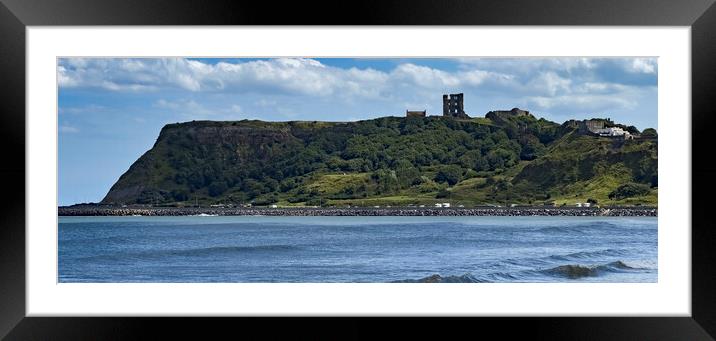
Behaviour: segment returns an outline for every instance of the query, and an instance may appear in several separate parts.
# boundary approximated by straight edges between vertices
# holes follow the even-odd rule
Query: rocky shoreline
[[[195,207],[191,208],[163,207],[107,207],[103,206],[71,207],[58,207],[58,216],[187,216],[206,215],[229,216],[636,216],[646,216],[657,217],[658,208],[652,207],[570,208],[560,207],[505,207],[463,208],[422,208],[406,207],[384,208],[207,208]]]

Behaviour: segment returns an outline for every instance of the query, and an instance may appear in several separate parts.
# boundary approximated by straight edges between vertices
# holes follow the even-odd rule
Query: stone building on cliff
[[[462,92],[457,94],[443,94],[443,116],[453,117],[458,118],[469,118],[469,116],[465,113],[464,108],[464,104],[463,100],[464,96]]]

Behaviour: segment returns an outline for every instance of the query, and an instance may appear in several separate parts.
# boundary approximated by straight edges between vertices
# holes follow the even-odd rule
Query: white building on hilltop
[[[627,131],[626,131],[619,127],[609,127],[605,128],[597,129],[593,130],[594,133],[604,137],[618,137],[622,136],[626,139],[631,139],[634,137]]]

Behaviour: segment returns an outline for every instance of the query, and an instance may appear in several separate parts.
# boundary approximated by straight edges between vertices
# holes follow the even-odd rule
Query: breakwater
[[[423,208],[405,207],[383,208],[252,208],[233,208],[171,207],[125,207],[85,206],[79,207],[58,207],[58,215],[63,216],[131,216],[135,215],[148,216],[181,216],[204,215],[233,216],[657,216],[657,207],[612,207],[608,208],[544,207],[491,207],[469,208]]]

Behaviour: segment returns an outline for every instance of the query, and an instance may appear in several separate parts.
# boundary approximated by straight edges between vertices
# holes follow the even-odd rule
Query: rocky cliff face
[[[282,156],[282,152],[291,146],[302,146],[302,141],[291,134],[291,128],[288,124],[257,122],[200,122],[167,125],[161,131],[154,146],[137,160],[116,182],[101,203],[153,203],[166,202],[171,191],[176,187],[176,175],[191,168],[203,168],[209,164],[222,163],[239,167],[241,163],[267,162]],[[219,168],[211,171],[220,172]]]

